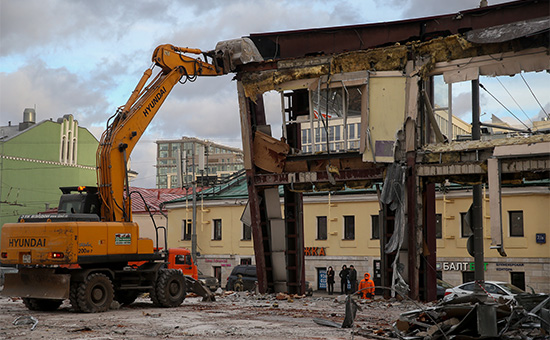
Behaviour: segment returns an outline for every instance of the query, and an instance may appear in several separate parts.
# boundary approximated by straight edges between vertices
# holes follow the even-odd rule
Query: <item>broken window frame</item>
[[[443,76],[444,82],[448,84],[448,104],[449,110],[448,114],[449,118],[447,122],[450,131],[448,138],[450,140],[460,140],[460,136],[455,136],[456,131],[452,125],[452,84],[462,82],[480,79],[480,76],[488,76],[492,77],[503,76],[513,76],[522,72],[539,72],[547,69],[547,49],[543,47],[536,47],[538,48],[527,49],[517,52],[508,52],[493,54],[483,55],[448,61],[437,62],[430,73],[432,84],[435,76]]]
[[[359,108],[359,115],[349,116],[350,98],[350,89],[357,89],[361,97],[366,95],[365,86],[366,79],[346,81],[339,81],[328,85],[320,79],[317,86],[309,91],[309,105],[310,109],[309,122],[310,135],[315,137],[311,139],[311,144],[303,144],[302,150],[306,147],[314,152],[327,152],[327,147],[330,152],[338,152],[359,151],[360,139],[360,131],[356,131],[361,119],[362,108]],[[323,91],[328,91],[340,92],[341,108],[341,116],[331,117],[329,108],[328,112],[323,112],[323,100],[328,97],[322,95]],[[351,123],[347,119],[351,117],[359,117],[358,123],[353,119]],[[350,137],[350,129],[353,129],[354,135]],[[331,125],[331,121],[337,123]],[[337,136],[342,138],[337,140]]]
[[[361,139],[361,118],[363,114],[363,98],[366,94],[366,85],[368,81],[368,72],[363,71],[333,75],[329,79],[326,75],[319,78],[300,81],[289,86],[283,85],[278,89],[281,97],[281,105],[283,132],[283,137],[287,139],[285,127],[289,121],[286,116],[285,107],[286,103],[285,98],[285,91],[291,91],[307,87],[309,98],[309,115],[307,120],[297,120],[297,122],[309,123],[308,143],[302,138],[302,143],[301,148],[303,153],[327,152],[327,139],[330,152],[337,152],[360,151]],[[342,119],[342,124],[339,123],[331,125],[331,118],[324,122],[320,118],[323,113],[314,118],[314,95],[320,95],[319,88],[323,91],[336,89],[341,91],[342,104],[342,116],[332,119]],[[352,116],[358,118],[357,122],[352,121],[354,131],[356,136],[351,142],[348,137],[348,130],[349,88],[358,88],[361,95],[361,107],[358,115]],[[334,134],[333,138],[341,135],[342,139],[337,141],[330,142],[331,137],[328,131],[331,126],[338,127],[338,134]],[[339,126],[343,126],[343,130],[340,130]],[[300,136],[303,137],[303,129]],[[326,131],[324,135],[321,131]],[[325,130],[325,125],[328,125]]]

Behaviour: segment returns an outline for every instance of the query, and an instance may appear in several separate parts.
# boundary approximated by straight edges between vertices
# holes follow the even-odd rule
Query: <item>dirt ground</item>
[[[358,302],[362,310],[358,310],[353,328],[334,328],[315,324],[313,318],[320,318],[330,320],[341,324],[345,314],[344,296],[329,296],[325,294],[315,294],[311,297],[278,299],[276,295],[254,295],[246,293],[234,293],[227,295],[216,296],[216,302],[204,302],[198,297],[187,297],[182,305],[176,308],[155,308],[146,296],[139,298],[134,304],[122,307],[114,304],[113,309],[103,313],[91,314],[72,312],[67,300],[56,312],[40,312],[27,310],[21,300],[0,296],[0,339],[208,339],[245,339],[249,340],[280,339],[364,339],[366,334],[373,334],[372,339],[390,337],[391,324],[405,311],[418,308],[411,302],[400,302],[378,298],[370,303]],[[38,321],[33,331],[32,325],[29,315]],[[18,324],[13,323],[20,316]]]

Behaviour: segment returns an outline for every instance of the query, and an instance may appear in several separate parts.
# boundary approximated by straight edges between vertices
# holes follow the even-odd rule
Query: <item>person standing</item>
[[[350,265],[348,277],[350,283],[351,289],[350,293],[354,294],[357,290],[357,272],[354,267],[353,265]]]
[[[375,291],[375,287],[374,282],[370,279],[370,275],[368,272],[364,274],[364,278],[359,284],[359,290],[361,295],[361,299],[372,299],[374,296]]]
[[[349,270],[345,264],[344,266],[343,264],[342,269],[339,273],[339,276],[341,280],[341,293],[343,294],[347,294],[347,287]]]
[[[333,295],[334,290],[335,276],[335,272],[331,265],[330,267],[329,265],[327,272],[327,283],[328,295]]]

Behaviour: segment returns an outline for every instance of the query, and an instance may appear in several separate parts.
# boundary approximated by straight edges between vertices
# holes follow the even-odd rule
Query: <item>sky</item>
[[[0,0],[0,126],[21,122],[24,108],[35,107],[37,122],[72,114],[81,126],[91,131],[99,141],[107,120],[128,98],[144,71],[151,66],[151,56],[156,46],[167,43],[178,46],[212,50],[219,41],[238,38],[256,33],[381,22],[452,13],[479,6],[479,0],[277,0],[177,0],[173,1],[143,0]],[[131,167],[140,174],[131,185],[146,188],[155,188],[156,140],[181,138],[186,135],[240,148],[241,142],[236,84],[230,75],[212,78],[200,78],[195,82],[176,86],[135,148],[131,158]],[[482,83],[509,109],[525,122],[542,118],[543,112],[519,76],[481,79]],[[550,75],[542,73],[524,75],[545,110],[550,113]],[[469,104],[469,84],[453,85],[453,113],[468,122]],[[486,93],[481,91],[482,119],[493,114],[506,121],[521,126],[506,110]],[[275,92],[264,96],[268,122],[273,124],[274,136],[280,135],[279,97]],[[489,0],[489,5],[508,1]]]

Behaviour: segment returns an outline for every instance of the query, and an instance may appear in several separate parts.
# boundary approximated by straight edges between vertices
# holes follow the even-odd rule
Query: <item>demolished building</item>
[[[243,52],[254,56],[248,63],[237,66],[236,76],[239,100],[244,157],[249,197],[248,210],[252,227],[259,291],[285,291],[291,293],[303,293],[305,289],[302,192],[315,190],[336,191],[346,188],[366,188],[384,182],[380,193],[382,285],[406,290],[412,299],[434,300],[435,296],[435,185],[446,181],[474,185],[473,223],[479,229],[481,214],[477,200],[481,184],[489,184],[493,244],[504,257],[499,202],[500,187],[502,182],[547,179],[550,173],[550,135],[541,133],[519,138],[480,142],[479,105],[479,76],[497,76],[550,70],[549,41],[550,17],[550,1],[526,0],[473,9],[451,14],[396,22],[280,32],[251,34]],[[468,81],[472,83],[472,141],[457,141],[450,127],[444,135],[434,116],[434,76],[442,76],[447,84]],[[267,123],[263,95],[270,90],[280,92],[283,130],[281,141],[271,137],[272,127]],[[284,187],[284,206],[282,214],[279,207],[278,185]],[[341,133],[340,143],[331,143],[330,135]],[[477,265],[484,254],[478,250],[475,257]],[[453,121],[449,111],[449,127]]]

